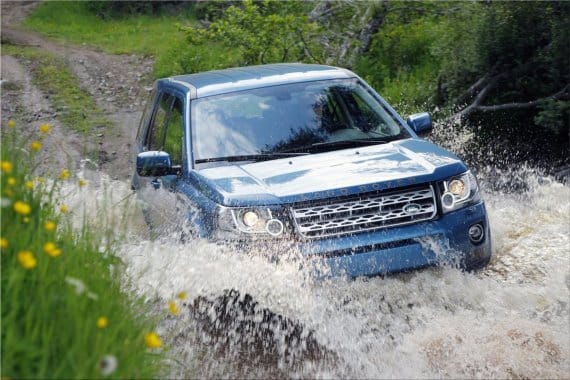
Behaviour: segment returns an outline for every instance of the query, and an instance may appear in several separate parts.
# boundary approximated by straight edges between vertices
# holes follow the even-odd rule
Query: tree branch
[[[464,92],[452,103],[457,104],[461,104],[466,100],[471,97],[483,86],[487,84],[490,78],[489,72],[488,74],[487,72],[484,76],[479,79],[473,84]]]
[[[475,111],[486,98],[491,90],[495,87],[498,81],[503,75],[502,73],[490,78],[485,86],[477,95],[472,103],[468,106],[462,110],[451,116],[448,120],[452,120],[454,121],[459,120]]]
[[[476,106],[478,111],[488,112],[492,112],[501,110],[516,109],[520,109],[531,108],[539,105],[549,100],[554,100],[566,98],[570,95],[567,92],[570,87],[570,85],[566,85],[563,89],[556,93],[550,96],[542,98],[527,102],[522,102],[514,103],[516,102],[502,104],[498,105],[484,106]]]
[[[449,122],[454,122],[459,121],[464,117],[475,111],[489,112],[493,112],[502,110],[531,108],[539,105],[549,100],[556,100],[570,97],[569,91],[570,89],[570,84],[564,86],[561,90],[554,94],[546,97],[527,102],[515,102],[486,106],[481,104],[498,81],[503,74],[499,74],[489,80],[485,87],[481,90],[473,102],[469,106],[449,117],[444,121]]]

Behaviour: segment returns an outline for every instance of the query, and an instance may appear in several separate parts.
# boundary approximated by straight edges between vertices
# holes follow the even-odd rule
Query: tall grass
[[[81,192],[85,182],[70,176],[69,171],[63,170],[57,178],[33,178],[34,157],[42,147],[42,136],[49,132],[49,125],[39,126],[43,131],[23,132],[11,121],[8,126],[2,126],[0,187],[1,195],[1,374],[2,378],[96,378],[106,376],[125,378],[151,378],[157,374],[162,356],[159,338],[152,333],[155,321],[150,320],[145,315],[142,302],[122,292],[119,282],[121,263],[113,254],[112,246],[85,224],[79,229],[72,228],[70,217],[75,211],[58,198],[62,186],[77,186]]]

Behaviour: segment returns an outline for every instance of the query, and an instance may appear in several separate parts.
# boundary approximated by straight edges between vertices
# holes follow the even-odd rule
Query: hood
[[[334,151],[240,165],[224,166],[193,171],[191,177],[217,203],[230,206],[260,205],[289,203],[348,195],[377,190],[383,190],[441,180],[468,170],[466,166],[453,154],[429,142],[418,139],[407,139],[386,144],[339,150]]]

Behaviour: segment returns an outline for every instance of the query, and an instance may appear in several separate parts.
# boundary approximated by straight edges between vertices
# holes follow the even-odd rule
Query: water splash
[[[570,372],[570,188],[524,169],[501,173],[507,184],[509,177],[525,183],[518,191],[505,191],[489,186],[484,196],[490,216],[495,254],[488,267],[478,273],[465,273],[450,267],[434,268],[391,276],[350,280],[337,278],[316,282],[294,261],[275,262],[256,252],[244,253],[199,239],[181,243],[179,233],[149,241],[140,226],[124,232],[130,237],[116,249],[124,264],[125,287],[145,298],[155,314],[164,316],[158,331],[170,347],[168,377],[233,378],[299,377],[324,378],[435,378],[566,378]],[[83,206],[87,215],[101,211],[101,203],[105,203],[105,189],[112,189],[110,209],[123,224],[125,211],[117,207],[117,201],[131,193],[126,184],[105,179],[88,184],[96,196],[83,196],[80,190],[68,196],[70,205]],[[181,305],[179,316],[167,315],[168,303],[182,290],[190,296]],[[140,204],[132,202],[127,220],[135,220]]]

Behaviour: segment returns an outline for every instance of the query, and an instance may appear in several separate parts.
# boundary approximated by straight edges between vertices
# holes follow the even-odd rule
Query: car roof
[[[242,67],[184,75],[174,76],[162,80],[173,82],[188,88],[192,98],[202,97],[275,85],[319,80],[353,78],[355,74],[348,70],[331,66],[310,64],[292,63],[284,63],[280,64],[273,64]]]

